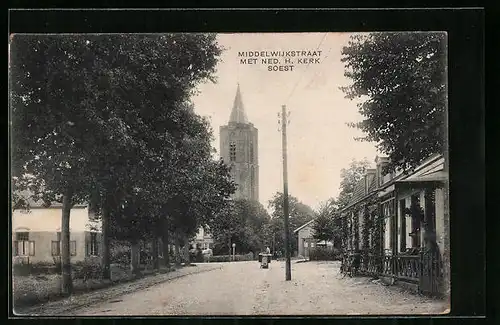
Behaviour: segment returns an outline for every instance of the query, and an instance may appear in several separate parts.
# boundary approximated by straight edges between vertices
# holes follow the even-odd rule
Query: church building
[[[231,173],[233,181],[237,184],[237,188],[232,197],[234,199],[243,199],[259,201],[259,178],[258,155],[258,129],[253,124],[249,122],[245,112],[239,85],[238,85],[228,124],[220,127],[220,156],[226,164],[231,165]],[[197,244],[203,249],[212,249],[214,241],[210,232],[200,228],[196,237],[191,244],[194,249]]]
[[[220,155],[224,162],[231,166],[231,173],[233,180],[237,185],[237,189],[233,196],[234,199],[245,199],[259,201],[259,177],[258,154],[258,130],[247,118],[244,107],[240,88],[238,84],[236,93],[228,124],[220,127]]]

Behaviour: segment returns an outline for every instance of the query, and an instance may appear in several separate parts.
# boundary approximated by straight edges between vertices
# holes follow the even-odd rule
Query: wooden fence
[[[439,252],[428,251],[413,255],[400,254],[398,255],[384,255],[386,256],[360,253],[361,259],[359,274],[363,275],[392,277],[399,281],[418,285],[419,292],[433,296],[442,294],[441,283],[443,276],[442,265]]]

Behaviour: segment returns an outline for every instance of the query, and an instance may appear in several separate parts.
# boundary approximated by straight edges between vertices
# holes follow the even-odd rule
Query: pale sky
[[[364,135],[358,130],[350,128],[345,123],[359,121],[361,117],[354,101],[345,98],[339,86],[349,85],[350,80],[344,77],[344,64],[340,61],[342,47],[347,44],[350,33],[260,33],[256,34],[218,34],[218,42],[226,49],[217,68],[217,84],[207,83],[199,86],[200,94],[194,98],[195,109],[198,114],[210,117],[215,137],[213,145],[219,152],[219,127],[228,122],[238,82],[240,86],[244,106],[248,118],[259,131],[259,201],[267,208],[268,202],[277,191],[283,192],[281,133],[278,129],[278,113],[284,103],[290,112],[290,123],[287,129],[288,137],[288,168],[289,194],[295,196],[302,202],[316,209],[321,202],[338,195],[340,182],[340,170],[347,167],[352,160],[367,158],[373,163],[377,152],[374,144],[355,141],[354,137]],[[293,71],[268,71],[267,64],[258,63],[254,65],[240,64],[239,51],[322,51],[320,55],[309,58],[320,58],[320,63],[298,64],[297,58],[290,58],[295,61]]]

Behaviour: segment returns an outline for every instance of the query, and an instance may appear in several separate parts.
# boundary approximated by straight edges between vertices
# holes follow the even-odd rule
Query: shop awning
[[[417,175],[412,175],[404,179],[395,182],[398,184],[405,184],[403,183],[412,184],[420,183],[437,182],[444,182],[448,180],[448,173],[442,170],[440,171],[439,171],[427,174],[424,174],[416,176]]]

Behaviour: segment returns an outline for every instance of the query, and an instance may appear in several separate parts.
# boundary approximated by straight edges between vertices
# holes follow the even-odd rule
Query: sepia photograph
[[[416,32],[196,33],[128,34],[11,34],[9,41],[9,75],[11,284],[13,312],[18,316],[254,316],[436,315],[450,313],[450,240],[448,130],[448,43],[446,31]]]

